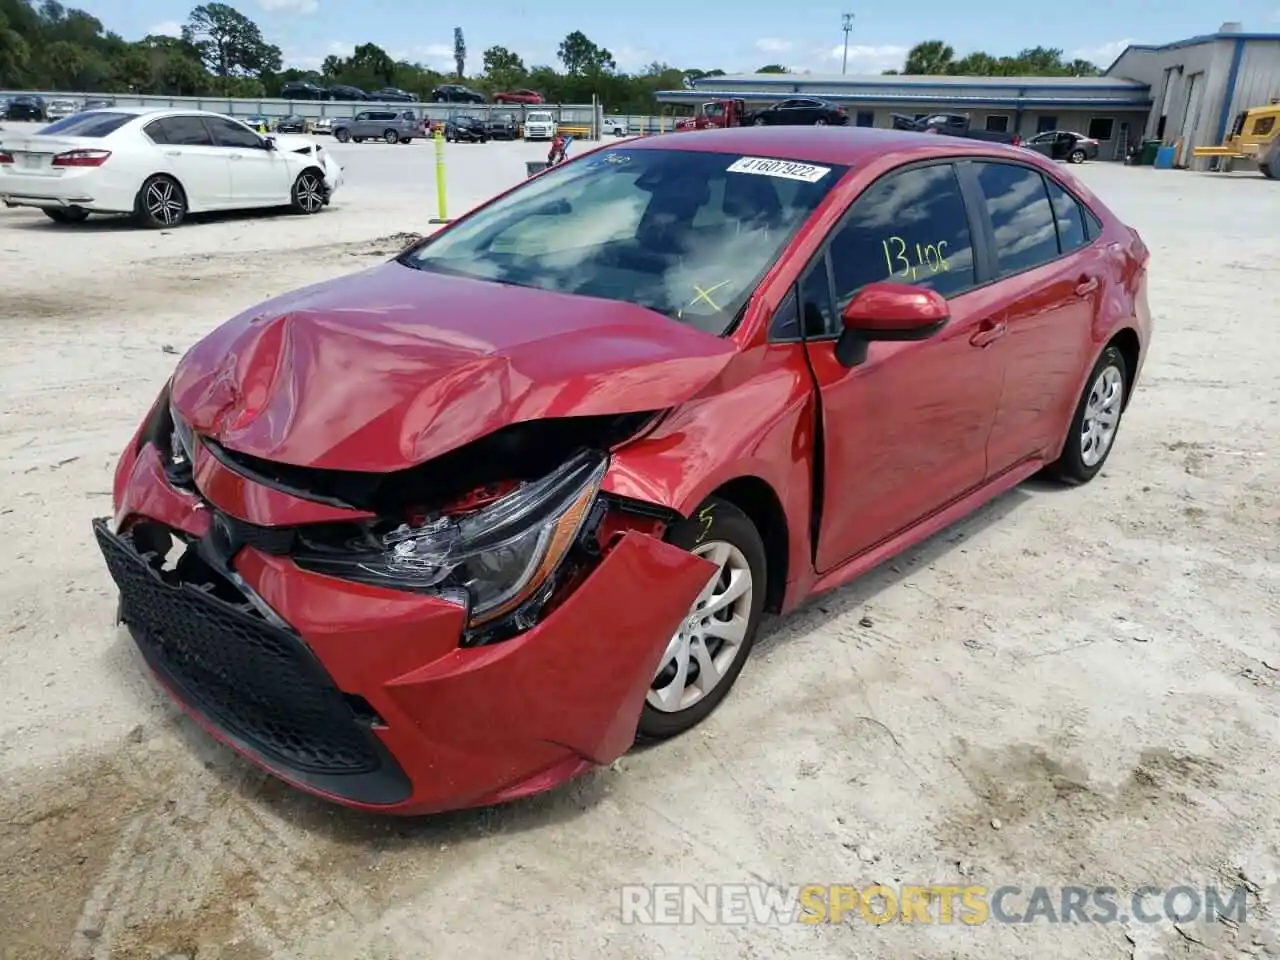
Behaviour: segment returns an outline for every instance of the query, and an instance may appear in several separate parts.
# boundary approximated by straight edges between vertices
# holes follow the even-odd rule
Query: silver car
[[[332,133],[337,142],[373,140],[382,140],[388,143],[410,143],[413,139],[426,137],[425,123],[411,110],[374,109],[360,112],[352,119],[333,120]]]
[[[77,102],[67,99],[54,99],[47,102],[46,115],[49,122],[60,120],[80,112],[81,108]]]

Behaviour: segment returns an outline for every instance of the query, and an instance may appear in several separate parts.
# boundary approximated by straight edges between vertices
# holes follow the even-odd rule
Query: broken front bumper
[[[117,522],[95,521],[95,534],[120,593],[120,613],[155,676],[188,713],[219,739],[288,783],[347,805],[394,813],[415,814],[502,802],[550,788],[592,766],[613,761],[631,746],[643,700],[667,643],[713,570],[707,561],[634,530],[620,534],[584,582],[529,632],[491,646],[461,647],[466,610],[438,597],[358,584],[302,570],[289,559],[253,547],[254,536],[271,536],[271,528],[248,524],[167,483],[155,447],[146,446],[118,477]],[[151,521],[196,543],[220,525],[237,527],[243,542],[232,563],[244,601],[235,604],[173,571],[161,571],[129,532],[140,521]]]

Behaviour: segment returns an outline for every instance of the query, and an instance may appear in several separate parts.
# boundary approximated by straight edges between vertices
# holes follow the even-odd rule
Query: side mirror
[[[271,136],[263,137],[264,150],[273,151],[277,149],[275,139]]]
[[[949,309],[945,299],[932,289],[884,281],[867,284],[854,296],[842,314],[843,332],[837,343],[835,356],[844,366],[851,367],[865,361],[867,344],[876,341],[915,341],[927,339],[939,331],[949,320]]]

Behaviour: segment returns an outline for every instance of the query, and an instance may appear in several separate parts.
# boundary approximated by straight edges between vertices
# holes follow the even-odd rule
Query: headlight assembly
[[[513,612],[545,585],[572,546],[590,514],[607,467],[607,456],[594,451],[577,455],[555,471],[521,487],[484,508],[463,516],[437,515],[416,526],[404,524],[353,543],[320,545],[301,538],[293,559],[305,569],[367,584],[445,595],[464,589],[469,599],[469,628],[475,628]]]

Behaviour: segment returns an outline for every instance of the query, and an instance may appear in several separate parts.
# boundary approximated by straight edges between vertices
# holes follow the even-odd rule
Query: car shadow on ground
[[[564,785],[540,795],[496,806],[407,818],[354,810],[311,796],[249,766],[218,745],[225,762],[205,763],[207,770],[220,778],[225,789],[270,815],[343,845],[390,847],[399,850],[479,840],[494,833],[531,830],[572,821],[608,797],[621,773],[609,767],[595,768]],[[902,553],[844,587],[817,597],[786,617],[772,617],[764,623],[756,653],[775,651],[829,622],[859,610],[880,593],[897,586],[988,528],[1006,522],[1024,504],[1062,486],[1033,478],[917,546]],[[209,735],[184,716],[175,722],[176,732],[195,755],[207,754],[211,747]],[[631,755],[663,749],[664,743],[633,746]]]
[[[33,208],[28,208],[29,216],[7,217],[0,220],[0,230],[14,230],[48,232],[59,231],[69,234],[80,232],[100,233],[105,232],[130,232],[163,234],[173,230],[182,230],[205,225],[242,222],[249,220],[304,216],[287,207],[266,208],[189,214],[180,226],[163,228],[152,228],[141,226],[130,215],[92,215],[87,220],[77,223],[57,223]],[[14,209],[9,213],[17,214],[18,210]]]

